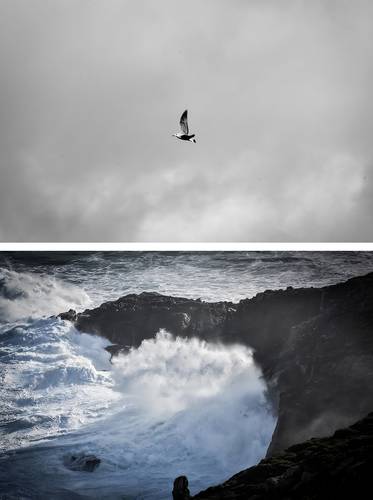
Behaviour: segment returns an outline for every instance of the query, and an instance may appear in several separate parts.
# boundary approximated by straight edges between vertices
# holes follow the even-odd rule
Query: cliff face
[[[257,500],[289,500],[352,499],[367,500],[371,498],[371,473],[373,465],[373,412],[367,417],[348,428],[336,431],[333,436],[326,438],[312,439],[306,442],[292,446],[283,453],[261,461],[258,465],[240,472],[219,486],[212,487],[192,497],[188,496],[188,492],[184,488],[184,496],[181,492],[178,498],[185,500],[189,498],[215,500],[246,500],[251,498]]]
[[[373,393],[371,389],[373,381],[373,273],[364,277],[351,279],[345,283],[319,289],[300,289],[263,293],[251,300],[244,300],[239,305],[235,317],[237,338],[243,339],[256,350],[256,359],[261,366],[268,385],[273,388],[273,393],[277,398],[278,420],[268,455],[311,437],[319,437],[331,434],[336,428],[346,426],[361,418],[373,409]]]
[[[164,328],[176,335],[187,336],[196,336],[210,341],[239,342],[252,347],[255,351],[255,357],[263,372],[278,416],[278,421],[268,453],[270,455],[311,437],[320,437],[328,435],[338,428],[351,424],[373,410],[373,273],[366,276],[352,279],[342,284],[316,289],[291,289],[265,292],[236,304],[224,302],[212,304],[190,299],[168,297],[151,293],[130,295],[77,315],[70,313],[62,316],[75,322],[76,327],[82,331],[99,334],[106,337],[117,346],[111,352],[125,346],[138,346],[143,339],[152,337],[160,328]]]

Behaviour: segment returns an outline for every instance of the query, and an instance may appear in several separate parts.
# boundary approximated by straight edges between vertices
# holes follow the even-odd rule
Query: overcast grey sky
[[[373,111],[372,107],[373,69],[373,2],[367,0],[190,0],[186,3],[177,0],[0,0],[0,241],[373,241]],[[183,143],[170,135],[178,130],[179,116],[188,107],[190,128],[196,134],[197,144]]]

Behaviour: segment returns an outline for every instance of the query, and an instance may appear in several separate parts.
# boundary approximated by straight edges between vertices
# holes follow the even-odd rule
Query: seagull
[[[181,132],[180,132],[173,134],[171,134],[181,140],[188,141],[195,143],[197,143],[196,142],[195,138],[194,140],[195,134],[193,134],[189,135],[188,120],[188,112],[186,109],[181,116],[180,120],[180,124]]]

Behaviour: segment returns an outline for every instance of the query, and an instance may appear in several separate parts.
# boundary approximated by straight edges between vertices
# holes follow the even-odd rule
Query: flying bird
[[[180,124],[181,132],[180,132],[173,134],[171,134],[181,140],[188,141],[195,143],[197,143],[196,142],[195,138],[194,140],[195,134],[189,134],[188,121],[188,112],[186,109],[181,116],[180,120]]]

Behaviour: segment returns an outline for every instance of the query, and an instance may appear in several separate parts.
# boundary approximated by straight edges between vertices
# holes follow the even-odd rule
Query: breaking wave
[[[80,310],[89,306],[91,301],[87,293],[79,287],[50,275],[25,272],[18,272],[11,269],[0,268],[0,322],[7,322],[25,320],[31,318],[38,318],[43,316],[57,314],[70,308]]]
[[[107,342],[97,337],[78,333],[68,324],[60,320],[44,319],[17,331],[13,336],[14,349],[12,362],[6,373],[5,382],[8,414],[17,414],[19,427],[12,419],[13,432],[7,435],[10,449],[30,441],[43,443],[27,449],[31,463],[44,464],[42,479],[37,469],[32,469],[26,479],[22,464],[25,458],[24,451],[6,463],[12,468],[3,472],[14,478],[13,485],[18,483],[17,472],[23,470],[22,487],[46,496],[60,490],[76,494],[87,494],[93,498],[120,498],[124,495],[134,498],[164,499],[169,496],[174,478],[181,474],[187,474],[195,491],[227,477],[241,468],[254,464],[265,454],[275,423],[265,398],[265,386],[254,363],[251,350],[242,346],[226,346],[206,343],[197,339],[174,338],[169,332],[160,331],[154,339],[144,340],[139,347],[119,356],[110,364],[109,355],[103,348]],[[102,463],[94,475],[68,471],[63,465],[63,457],[68,453],[90,452],[101,458]],[[50,474],[47,465],[56,462]],[[46,445],[46,437],[55,438]]]

